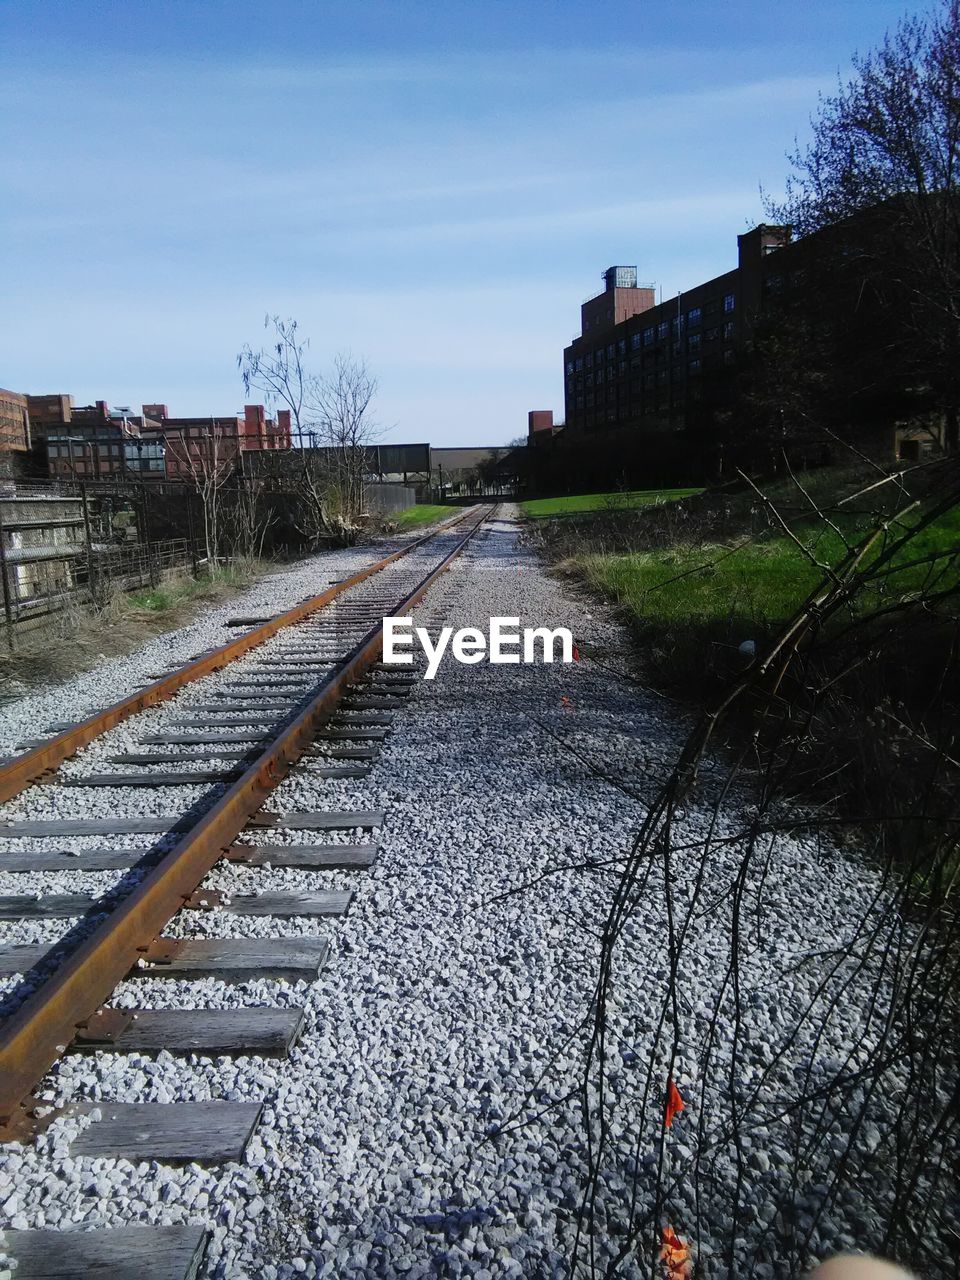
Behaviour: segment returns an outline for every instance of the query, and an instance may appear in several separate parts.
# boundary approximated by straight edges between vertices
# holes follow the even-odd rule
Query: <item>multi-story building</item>
[[[241,465],[243,454],[292,448],[290,410],[279,410],[275,419],[268,418],[264,405],[245,405],[243,415],[171,418],[165,404],[148,404],[143,406],[143,418],[149,423],[129,450],[131,468],[147,479],[155,471],[171,480],[190,480],[203,473],[223,475]]]
[[[738,237],[738,267],[657,305],[653,286],[636,285],[636,267],[612,267],[604,273],[606,289],[581,306],[581,333],[564,351],[564,377],[567,433],[579,433],[632,425],[652,428],[685,425],[692,406],[720,395],[748,342],[765,297],[783,288],[783,273],[789,266],[790,228],[763,224]]]
[[[34,440],[45,447],[48,473],[53,479],[115,480],[127,476],[126,448],[129,442],[140,434],[141,424],[137,419],[110,412],[106,402],[101,400],[90,406],[75,406],[71,395],[50,394],[26,396]]]
[[[15,451],[24,452],[30,448],[30,429],[27,397],[5,389],[0,389],[0,452],[8,452]]]

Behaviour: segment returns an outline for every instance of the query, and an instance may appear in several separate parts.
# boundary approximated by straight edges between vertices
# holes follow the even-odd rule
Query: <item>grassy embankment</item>
[[[530,500],[520,503],[524,516],[533,519],[552,518],[594,512],[631,510],[691,496],[700,492],[698,488],[678,488],[674,489],[645,490],[589,494]]]
[[[861,564],[865,574],[850,601],[804,632],[800,650],[782,681],[758,686],[754,696],[737,704],[753,728],[795,725],[803,738],[791,768],[801,794],[839,796],[850,813],[948,814],[960,798],[949,723],[960,718],[960,674],[956,660],[956,606],[960,591],[960,506],[953,504],[923,529],[926,513],[953,491],[956,481],[943,463],[940,471],[914,473],[906,479],[917,506],[901,515],[907,500],[898,483],[860,491],[880,479],[874,470],[825,470],[798,477],[820,514],[792,479],[761,486],[790,530],[789,536],[767,504],[751,489],[702,494],[633,511],[592,511],[573,519],[536,520],[527,530],[560,570],[619,607],[637,637],[636,660],[645,682],[686,701],[712,702],[749,663],[738,647],[749,640],[761,656],[809,596],[880,521],[887,524]],[[880,555],[911,530],[917,530],[874,580],[869,576]],[[622,666],[622,653],[606,658]]]
[[[671,662],[656,664],[656,645],[661,639],[676,655],[675,645],[691,640],[697,645],[737,646],[744,638],[760,642],[786,620],[825,575],[809,558],[829,567],[838,564],[849,543],[863,535],[886,502],[890,514],[901,501],[893,486],[850,509],[842,504],[866,479],[864,472],[855,470],[823,471],[799,478],[807,493],[828,514],[832,529],[811,510],[794,481],[778,481],[763,490],[788,522],[796,540],[784,534],[759,497],[745,486],[739,493],[714,494],[688,490],[647,491],[645,508],[631,511],[596,505],[595,496],[547,501],[591,504],[578,508],[585,518],[531,526],[542,546],[562,568],[620,606],[647,643],[647,658],[654,660],[659,676],[671,684]],[[936,553],[943,557],[935,572],[956,579],[960,516],[955,508],[915,537],[899,556],[902,565]],[[883,584],[885,601],[911,596],[928,584],[931,566],[923,562],[893,573]],[[861,611],[880,602],[876,591],[857,601]],[[702,652],[696,660],[699,673],[710,676]],[[676,683],[684,684],[690,673],[676,668]],[[917,510],[906,517],[905,526],[920,519]]]

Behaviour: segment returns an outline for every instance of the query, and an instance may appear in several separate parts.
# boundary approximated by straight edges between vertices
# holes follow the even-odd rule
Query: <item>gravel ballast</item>
[[[242,1163],[213,1169],[69,1157],[65,1143],[88,1119],[57,1120],[34,1146],[0,1151],[0,1224],[20,1229],[197,1223],[213,1231],[203,1275],[284,1280],[291,1276],[565,1276],[588,1164],[580,1100],[583,1046],[612,875],[689,728],[676,706],[638,689],[590,660],[593,653],[614,665],[629,643],[604,607],[586,604],[540,568],[504,509],[432,590],[414,617],[419,625],[487,628],[490,615],[517,616],[525,626],[570,626],[584,657],[572,665],[464,666],[446,657],[434,681],[418,681],[367,777],[335,780],[296,771],[273,793],[271,810],[384,809],[378,860],[367,873],[219,865],[204,884],[227,894],[349,888],[356,894],[347,917],[325,921],[182,912],[168,931],[179,936],[324,936],[331,942],[331,957],[316,983],[135,980],[121,984],[113,1003],[154,1008],[303,1007],[307,1025],[289,1060],[100,1054],[61,1060],[43,1086],[47,1102],[264,1100],[264,1115]],[[723,905],[697,919],[682,956],[676,1081],[688,1105],[665,1142],[671,1223],[693,1244],[704,1276],[729,1275],[723,1196],[698,1208],[684,1180],[698,1141],[711,1143],[719,1184],[738,1176],[751,1214],[737,1226],[736,1275],[784,1276],[769,1206],[794,1177],[813,1210],[830,1175],[828,1147],[818,1147],[805,1168],[794,1167],[796,1133],[777,1114],[777,1100],[797,1072],[825,1074],[874,1033],[863,1011],[876,972],[850,974],[841,1013],[784,1045],[792,1018],[827,978],[829,956],[883,894],[871,869],[801,835],[772,842],[763,881],[764,935],[756,937],[739,975],[754,1034],[736,1067],[744,1083],[758,1085],[757,1126],[735,1171],[710,1125],[726,1080],[699,1077],[698,1056],[718,1007],[722,1037],[728,923]],[[649,1276],[649,1259],[620,1253],[636,1176],[640,1214],[653,1206],[659,1132],[634,1123],[649,1064],[661,1090],[669,1065],[653,1035],[668,977],[663,886],[653,872],[647,902],[627,929],[610,1009],[605,1074],[610,1129],[599,1175],[595,1247],[599,1275]],[[197,652],[223,637],[222,618],[240,612],[275,611],[318,589],[315,566],[275,576],[208,618],[50,694],[3,709],[3,740],[14,744],[45,718],[62,720],[131,689],[159,661]],[[844,1195],[811,1230],[804,1262],[842,1248],[878,1246],[879,1221],[865,1199]],[[122,873],[0,875],[0,893],[104,891]],[[883,1184],[886,1100],[875,1096],[855,1146],[861,1177]],[[4,942],[39,941],[63,933],[63,920],[0,924]],[[65,768],[83,773],[137,735],[122,726]],[[676,845],[703,837],[712,818],[707,804],[687,807]],[[370,558],[369,550],[323,557],[324,578],[343,576]],[[682,906],[699,864],[679,853],[673,866],[675,901]],[[4,816],[43,816],[48,804],[36,788],[5,808]],[[104,813],[130,803],[128,792],[108,788],[92,800]],[[87,837],[75,847],[140,847],[137,837]],[[710,870],[725,889],[737,861],[732,845]],[[135,803],[169,810],[172,787]],[[303,833],[270,830],[270,843],[297,842]],[[182,805],[212,792],[177,787]],[[890,1092],[906,1085],[905,1068],[889,1075]],[[23,841],[1,840],[0,850],[30,847]],[[176,707],[149,713],[161,725]],[[322,838],[361,841],[360,831]]]

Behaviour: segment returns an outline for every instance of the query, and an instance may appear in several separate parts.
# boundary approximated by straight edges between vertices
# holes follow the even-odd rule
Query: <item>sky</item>
[[[832,92],[855,50],[867,51],[903,16],[929,7],[909,0],[482,0],[0,0],[0,279],[0,386],[33,393],[69,392],[80,405],[104,398],[113,407],[163,401],[175,416],[234,413],[245,400],[235,358],[243,344],[261,345],[267,313],[296,318],[318,373],[341,351],[365,359],[379,385],[375,411],[385,440],[452,445],[500,444],[525,434],[529,408],[563,409],[562,350],[579,330],[579,304],[602,289],[601,272],[611,264],[633,265],[667,297],[735,266],[737,234],[764,218],[763,190],[776,197],[789,170],[786,154],[805,135],[820,92]]]

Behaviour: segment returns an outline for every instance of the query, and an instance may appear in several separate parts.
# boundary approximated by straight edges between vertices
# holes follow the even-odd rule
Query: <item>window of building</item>
[[[688,366],[690,374],[699,374],[701,370],[701,361],[698,357],[690,360]]]
[[[657,335],[659,340],[667,339],[669,332],[669,321],[660,321],[657,327]]]
[[[617,346],[617,350],[619,355],[625,355],[627,347],[626,339],[619,339]]]
[[[619,376],[623,377],[626,373],[627,369],[627,363],[625,360],[621,360],[618,366],[618,370]]]
[[[574,366],[573,361],[568,361],[566,364],[566,372],[568,375],[574,373]]]
[[[590,387],[594,385],[594,373],[587,373],[585,376],[585,386]]]
[[[590,325],[590,320],[585,318],[583,324],[583,332],[585,333],[589,331]]]
[[[772,294],[778,294],[782,292],[784,287],[784,277],[778,273],[767,277],[764,283],[767,293]]]
[[[616,347],[614,343],[610,343],[607,348],[607,359],[613,359],[616,354]]]
[[[688,326],[693,326],[701,324],[701,307],[690,308],[687,314],[687,320]]]
[[[723,311],[726,313],[734,312],[736,300],[734,294],[726,294],[723,299]]]
[[[735,332],[735,323],[732,321],[726,321],[723,326],[723,336],[725,340],[730,340],[734,338]]]
[[[683,344],[679,341],[675,341],[672,345],[672,354],[674,358],[679,357],[683,354]]]
[[[601,369],[597,369],[595,376],[595,382],[598,386],[603,384],[604,380],[604,371]]]
[[[724,352],[724,363],[728,365],[735,363],[736,357],[736,352],[732,349],[726,349]]]
[[[718,326],[708,328],[704,333],[704,340],[709,342],[719,339],[720,334],[720,330]]]
[[[577,358],[575,362],[575,368],[576,372],[580,372],[583,367],[583,358]]]
[[[655,330],[653,326],[651,326],[644,329],[643,334],[643,344],[645,347],[653,344],[655,336]]]
[[[630,343],[631,349],[635,350],[639,348],[643,339],[643,334],[639,331],[631,335]]]
[[[671,331],[674,337],[675,338],[679,337],[682,327],[681,316],[675,316],[671,321]]]
[[[697,333],[695,334],[691,334],[688,339],[688,349],[692,352],[698,350],[701,344],[701,334]]]
[[[592,353],[588,353],[585,359],[585,364],[587,369],[591,369],[593,367],[594,359]]]
[[[709,317],[718,315],[720,311],[720,300],[716,298],[704,303],[703,312],[705,317]]]

